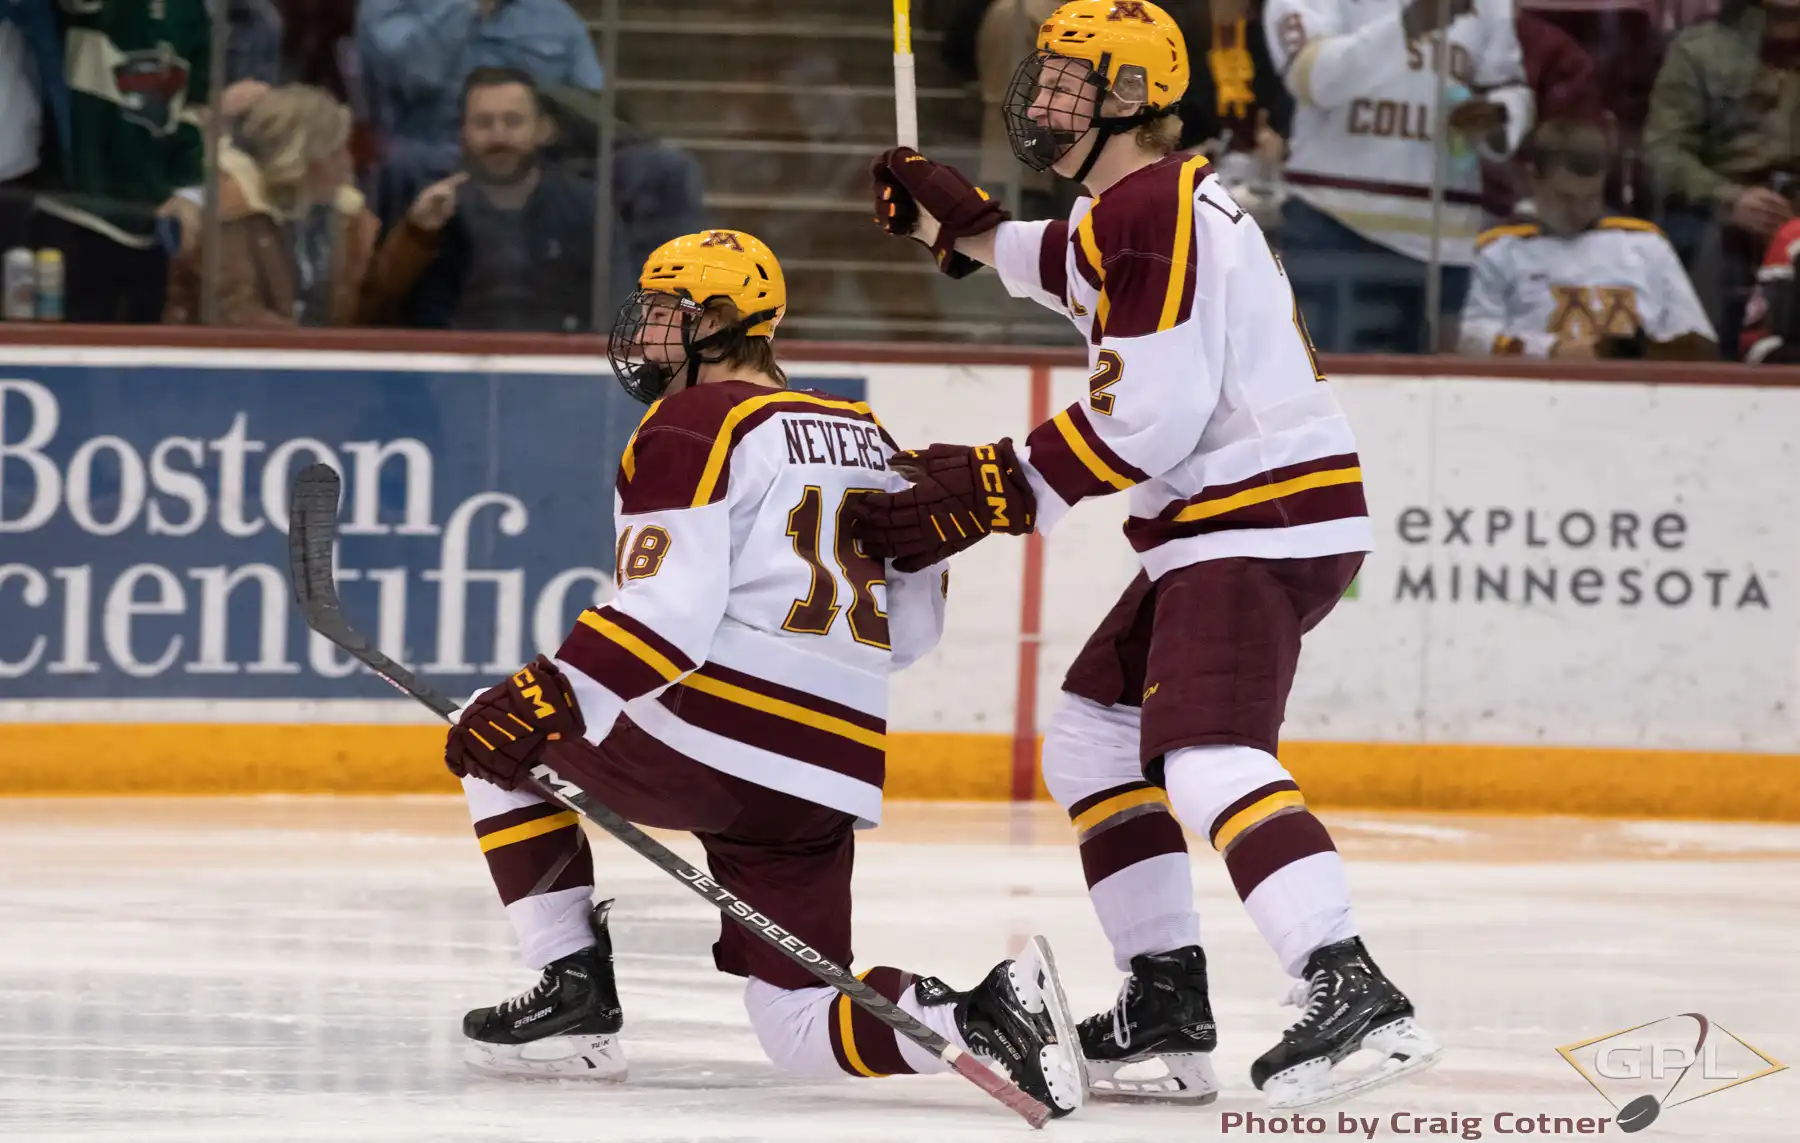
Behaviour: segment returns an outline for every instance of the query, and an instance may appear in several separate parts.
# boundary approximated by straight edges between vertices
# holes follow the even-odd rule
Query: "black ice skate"
[[[1176,1102],[1197,1106],[1215,1101],[1220,1088],[1209,1057],[1218,1043],[1208,992],[1205,955],[1199,946],[1188,946],[1165,953],[1138,956],[1131,959],[1132,976],[1125,981],[1114,1009],[1090,1017],[1080,1023],[1079,1036],[1087,1060],[1090,1093],[1095,1099]]]
[[[1316,949],[1305,966],[1305,977],[1291,992],[1288,1003],[1305,1006],[1301,1019],[1285,1032],[1280,1043],[1253,1063],[1251,1077],[1255,1086],[1264,1092],[1272,1110],[1307,1107],[1357,1094],[1432,1065],[1442,1051],[1438,1042],[1415,1024],[1412,1004],[1376,967],[1359,937]],[[1338,1064],[1364,1048],[1381,1053],[1380,1063],[1353,1071],[1339,1071]]]
[[[465,1059],[474,1070],[493,1075],[550,1078],[625,1079],[628,1068],[616,1035],[622,1027],[622,1014],[615,983],[607,918],[611,900],[596,905],[589,918],[596,945],[550,963],[532,988],[493,1007],[472,1010],[464,1017],[463,1030],[469,1041]]]
[[[922,978],[917,985],[919,1001],[928,1005],[955,1001],[955,1022],[972,1054],[997,1063],[1021,1089],[1048,1107],[1053,1117],[1065,1116],[1080,1108],[1085,1098],[1085,1076],[1074,1023],[1046,940],[1034,935],[1017,960],[1000,962],[974,990],[958,994],[934,978]]]

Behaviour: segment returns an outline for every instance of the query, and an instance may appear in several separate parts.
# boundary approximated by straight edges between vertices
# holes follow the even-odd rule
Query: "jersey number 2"
[[[807,596],[793,602],[783,628],[794,633],[827,635],[838,615],[839,578],[827,567],[820,553],[824,494],[818,486],[807,486],[800,500],[788,514],[787,532],[797,553],[812,571],[812,586]],[[851,635],[860,643],[886,650],[890,647],[888,618],[875,602],[874,587],[885,582],[884,563],[859,551],[848,526],[849,511],[859,498],[874,490],[849,488],[844,494],[836,515],[835,563],[852,590],[848,618]]]

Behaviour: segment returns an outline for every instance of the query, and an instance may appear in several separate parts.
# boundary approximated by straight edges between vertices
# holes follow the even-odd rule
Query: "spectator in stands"
[[[227,82],[233,84],[248,80],[257,83],[265,90],[283,82],[282,53],[284,34],[283,16],[272,0],[227,0],[226,13],[228,28],[226,71]]]
[[[1460,348],[1463,353],[1584,359],[1615,357],[1716,360],[1719,352],[1713,329],[1671,244],[1651,222],[1609,214],[1604,197],[1609,165],[1608,135],[1596,121],[1561,120],[1539,125],[1527,151],[1531,200],[1522,206],[1527,219],[1486,231],[1479,240],[1471,287],[1461,315]]]
[[[1439,308],[1449,326],[1462,306],[1480,227],[1480,159],[1510,156],[1531,123],[1533,103],[1509,6],[1478,4],[1470,0],[1412,0],[1403,6],[1370,5],[1347,0],[1266,0],[1265,25],[1271,51],[1295,100],[1280,240],[1288,274],[1318,348],[1333,351],[1431,352],[1426,311],[1432,258],[1441,265]],[[1452,82],[1445,139],[1434,130],[1440,59]],[[1442,172],[1442,205],[1433,205],[1434,170]]]
[[[1752,364],[1800,364],[1800,291],[1795,290],[1796,264],[1800,262],[1800,219],[1793,219],[1783,225],[1768,246],[1745,314],[1740,346],[1745,361]]]
[[[356,27],[362,92],[381,154],[376,196],[378,214],[390,223],[427,186],[452,174],[458,163],[461,110],[458,83],[477,68],[509,67],[526,72],[540,90],[565,86],[598,91],[604,79],[586,24],[564,0],[362,0]]]
[[[1540,120],[1601,120],[1603,103],[1593,59],[1568,32],[1536,12],[1521,10],[1515,18],[1515,29],[1520,43],[1526,79]],[[1528,197],[1529,164],[1523,152],[1504,162],[1485,160],[1482,165],[1482,208],[1485,214],[1501,220],[1513,214],[1522,198]]]
[[[978,78],[983,114],[977,182],[1002,201],[1009,201],[1011,188],[1017,186],[1020,196],[1020,218],[1033,219],[1063,216],[1074,199],[1064,191],[1060,195],[1054,174],[1027,169],[1014,158],[1002,111],[1019,60],[1034,50],[1037,30],[1062,0],[983,0],[987,8],[980,22],[977,37]]]
[[[1294,104],[1271,57],[1261,16],[1262,0],[1197,0],[1191,3],[1182,0],[1166,7],[1182,30],[1194,65],[1189,87],[1177,107],[1183,126],[1179,148],[1208,153],[1233,196],[1267,230],[1277,230],[1285,192],[1281,178]]]
[[[366,320],[371,310],[364,300],[365,281],[380,226],[352,185],[347,146],[351,119],[348,108],[321,89],[292,84],[263,93],[244,111],[232,140],[220,150],[218,321],[223,325],[284,327],[347,326]],[[194,241],[171,265],[165,321],[188,324],[201,318],[203,241]],[[184,230],[202,235],[199,205],[182,197]]]
[[[38,171],[48,140],[52,154],[68,156],[70,135],[70,100],[63,74],[61,46],[53,0],[0,0],[0,251],[24,242],[26,222],[33,196],[31,176]],[[45,140],[46,124],[54,132]]]
[[[156,236],[157,210],[177,188],[199,184],[203,178],[202,122],[210,95],[211,18],[205,0],[88,0],[62,7],[64,75],[69,78],[69,140],[56,177],[46,178],[26,224],[26,244],[62,250],[65,264],[65,315],[70,321],[151,323],[161,319],[168,259]]]
[[[1754,280],[1755,268],[1774,233],[1795,214],[1791,188],[1800,172],[1800,0],[1730,0],[1716,20],[1681,32],[1672,45],[1653,90],[1645,134],[1646,153],[1662,200],[1674,211],[1668,218],[1670,232],[1689,265],[1726,344],[1736,346],[1739,322]]]
[[[484,68],[471,73],[464,84],[462,126],[463,170],[425,189],[381,244],[372,278],[380,315],[386,321],[431,328],[575,332],[592,328],[596,197],[593,184],[540,161],[551,126],[530,75],[516,69]]]

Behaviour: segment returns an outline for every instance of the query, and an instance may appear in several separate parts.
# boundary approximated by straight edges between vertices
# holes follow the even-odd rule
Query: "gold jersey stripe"
[[[1077,236],[1080,252],[1085,258],[1089,267],[1104,284],[1105,274],[1102,259],[1093,230],[1093,207],[1077,226]],[[1096,199],[1094,205],[1097,209],[1099,199]]]
[[[635,444],[639,433],[655,414],[662,401],[660,397],[657,401],[653,402],[628,440],[621,458],[621,469],[627,480],[634,478],[636,465],[635,458]]]
[[[575,812],[566,811],[546,817],[532,820],[479,838],[480,849],[484,854],[500,847],[525,841],[560,829],[577,826],[579,818]]]
[[[1215,850],[1222,852],[1242,833],[1264,819],[1282,810],[1290,808],[1304,808],[1304,798],[1298,790],[1281,790],[1250,805],[1231,817],[1219,830],[1213,841]]]
[[[1125,810],[1152,803],[1167,805],[1167,798],[1163,790],[1155,787],[1128,791],[1105,800],[1089,808],[1072,821],[1077,832],[1084,832],[1114,815]]]
[[[691,674],[680,680],[679,685],[845,738],[873,749],[885,750],[885,734],[862,727],[843,719],[775,698],[702,674]]]
[[[1250,489],[1228,496],[1191,505],[1178,513],[1174,519],[1178,522],[1188,522],[1209,518],[1311,489],[1361,482],[1361,471],[1359,465],[1347,468],[1321,471]]]
[[[854,1041],[852,1004],[847,994],[840,994],[837,1000],[840,1040],[846,1059],[859,1074],[871,1078],[878,1078],[881,1074],[869,1068],[862,1059]],[[858,976],[858,980],[865,980],[869,973],[865,972]]]
[[[1053,417],[1053,422],[1076,457],[1098,478],[1119,490],[1126,490],[1134,486],[1133,481],[1115,471],[1093,450],[1074,424],[1069,412],[1065,409]]]
[[[727,415],[716,437],[690,506],[696,508],[703,507],[709,502],[722,474],[730,452],[734,431],[745,419],[758,410],[771,404],[790,404],[853,411],[874,420],[871,408],[867,403],[817,397],[809,394],[792,392],[777,392],[750,399],[736,406]]]
[[[1199,170],[1207,164],[1205,156],[1197,156],[1182,164],[1178,216],[1169,271],[1170,276],[1158,325],[1158,331],[1168,330],[1176,324],[1182,297],[1185,292],[1187,263],[1193,235],[1193,217],[1195,188]]]
[[[598,632],[619,645],[644,662],[666,680],[673,681],[683,675],[683,670],[667,657],[633,633],[614,623],[595,611],[589,610],[581,612],[579,620],[582,624]]]

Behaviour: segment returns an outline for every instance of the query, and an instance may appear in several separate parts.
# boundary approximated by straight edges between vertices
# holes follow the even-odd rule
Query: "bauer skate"
[[[1132,975],[1125,981],[1114,1009],[1090,1017],[1080,1023],[1079,1034],[1089,1073],[1089,1095],[1100,1100],[1176,1102],[1196,1106],[1214,1102],[1220,1088],[1209,1057],[1218,1042],[1209,1000],[1204,951],[1196,945],[1163,953],[1137,956],[1131,959]]]
[[[1305,966],[1305,978],[1289,993],[1288,1002],[1305,1008],[1299,1021],[1285,1031],[1280,1043],[1253,1063],[1251,1077],[1255,1086],[1263,1091],[1272,1110],[1301,1108],[1344,1099],[1430,1067],[1442,1052],[1438,1042],[1415,1024],[1412,1004],[1376,967],[1359,937],[1316,949]],[[1381,1053],[1380,1063],[1355,1070],[1339,1070],[1342,1062],[1362,1049]]]
[[[595,945],[550,963],[532,988],[493,1007],[471,1010],[464,1018],[463,1031],[469,1041],[464,1058],[471,1068],[484,1074],[513,1077],[624,1080],[628,1069],[617,1035],[622,1026],[622,1014],[615,983],[607,918],[611,900],[597,904],[588,918],[596,939]]]
[[[1033,936],[1017,960],[1000,962],[974,990],[957,994],[935,978],[922,978],[916,988],[921,1004],[955,1003],[955,1022],[971,1052],[1000,1065],[1020,1088],[1049,1108],[1053,1117],[1067,1116],[1082,1106],[1086,1092],[1085,1073],[1074,1021],[1062,989],[1049,946],[1043,937]]]

